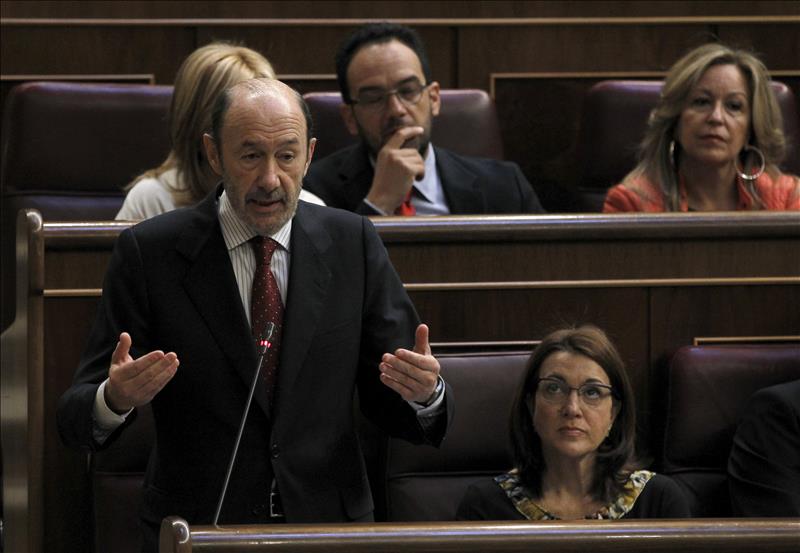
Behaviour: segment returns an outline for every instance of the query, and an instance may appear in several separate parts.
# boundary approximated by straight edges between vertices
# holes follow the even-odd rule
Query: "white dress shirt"
[[[443,189],[441,180],[436,167],[436,157],[433,145],[429,143],[424,162],[424,177],[420,180],[414,180],[412,187],[411,204],[415,209],[417,215],[446,215],[450,212]],[[364,202],[382,215],[390,215],[365,198]],[[374,170],[375,160],[370,156],[370,161]]]
[[[256,231],[248,226],[235,212],[224,190],[220,197],[218,213],[223,237],[230,259],[245,313],[250,324],[251,289],[256,267],[255,255],[248,241],[257,235]],[[284,306],[287,300],[290,263],[290,243],[292,218],[270,237],[280,245],[273,254],[270,266],[277,283]],[[95,399],[93,414],[95,422],[94,429],[94,438],[101,443],[119,426],[123,423],[132,410],[120,415],[109,408],[104,397],[104,391],[108,378],[99,386]],[[429,416],[437,413],[444,399],[444,386],[440,385],[438,395],[430,405],[424,406],[415,402],[408,402],[417,412],[418,416]]]

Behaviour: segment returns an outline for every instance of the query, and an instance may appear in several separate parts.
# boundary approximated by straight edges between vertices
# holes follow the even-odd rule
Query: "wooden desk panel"
[[[629,366],[647,443],[655,441],[647,433],[657,400],[658,364],[675,349],[700,337],[733,337],[745,341],[800,334],[800,261],[800,214],[785,213],[726,214],[722,215],[643,215],[380,219],[375,224],[423,320],[429,323],[437,350],[529,349],[553,327],[566,323],[593,322],[609,331]],[[3,451],[6,546],[24,545],[22,550],[73,551],[91,548],[90,498],[84,454],[67,450],[58,442],[54,416],[57,399],[70,383],[95,314],[103,276],[115,238],[127,223],[43,224],[34,217],[23,224],[22,281],[30,283],[18,301],[18,318],[3,338]]]

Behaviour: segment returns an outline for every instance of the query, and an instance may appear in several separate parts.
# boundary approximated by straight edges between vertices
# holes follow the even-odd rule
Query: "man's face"
[[[418,149],[424,156],[430,137],[433,117],[438,115],[440,107],[439,86],[436,82],[426,83],[420,62],[414,51],[401,42],[394,40],[389,42],[369,44],[357,51],[347,70],[347,79],[351,96],[356,102],[363,93],[371,94],[405,89],[419,85],[429,84],[416,104],[403,101],[398,94],[391,94],[384,101],[374,105],[360,104],[342,106],[342,116],[351,134],[360,136],[375,156],[393,134],[402,127],[423,126],[424,133],[403,146]]]
[[[305,119],[296,99],[289,94],[289,89],[278,88],[262,93],[253,93],[247,90],[234,92],[221,129],[221,149],[209,134],[204,137],[209,162],[215,172],[222,176],[226,192],[235,211],[252,228],[262,235],[272,234],[293,217],[296,210],[302,182],[313,152],[314,140],[308,145]]]

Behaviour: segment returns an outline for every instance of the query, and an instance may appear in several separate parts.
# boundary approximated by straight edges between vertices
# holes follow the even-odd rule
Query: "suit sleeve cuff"
[[[365,197],[362,202],[367,206],[373,211],[376,212],[373,214],[384,216],[388,215],[388,213],[387,213],[378,207],[370,201]]]
[[[444,401],[445,393],[445,387],[443,379],[439,374],[435,392],[436,394],[434,398],[430,403],[426,404],[410,401],[409,403],[416,411],[418,417],[423,416],[428,416],[436,414],[440,411]]]
[[[95,424],[98,430],[106,431],[108,434],[124,423],[127,417],[132,411],[132,409],[121,415],[114,412],[107,404],[104,397],[104,391],[108,380],[106,379],[98,388],[95,398],[93,413]]]

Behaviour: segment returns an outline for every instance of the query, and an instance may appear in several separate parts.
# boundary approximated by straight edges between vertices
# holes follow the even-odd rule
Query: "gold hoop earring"
[[[760,162],[758,170],[753,174],[747,174],[741,166],[739,160],[739,156],[735,157],[734,163],[735,169],[739,177],[746,181],[755,181],[765,172],[765,158],[760,149],[755,146],[750,145],[746,145],[743,149],[744,152],[753,151],[760,157]]]
[[[669,144],[668,151],[669,158],[670,164],[673,169],[677,171],[676,152],[676,144],[675,140],[671,140]]]

